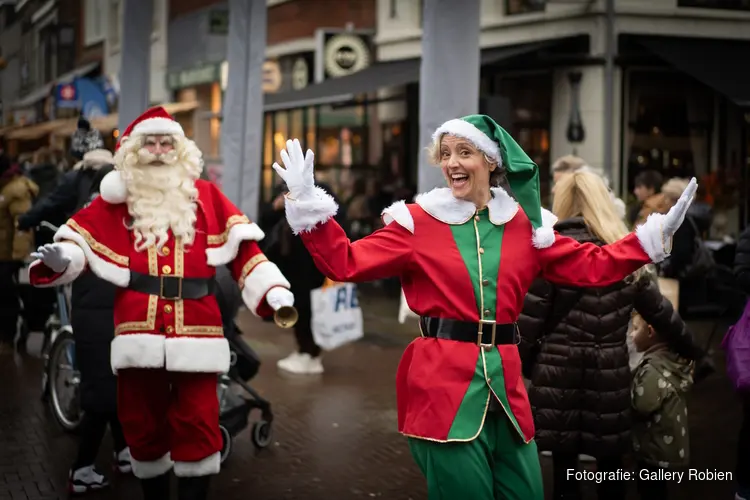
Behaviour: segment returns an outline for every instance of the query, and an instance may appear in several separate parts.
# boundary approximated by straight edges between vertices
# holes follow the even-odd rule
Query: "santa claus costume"
[[[433,150],[450,186],[419,195],[414,204],[396,203],[384,211],[385,227],[352,244],[333,217],[338,208],[333,199],[313,184],[313,152],[304,156],[298,141],[289,141],[282,157],[285,167],[273,166],[291,189],[285,204],[288,223],[302,238],[320,270],[332,280],[344,282],[367,281],[399,276],[409,305],[420,316],[421,336],[411,343],[404,354],[396,376],[399,431],[408,437],[412,454],[426,477],[430,500],[544,499],[543,484],[534,437],[533,418],[521,373],[516,322],[530,284],[539,274],[556,283],[585,287],[616,283],[649,262],[662,260],[667,255],[669,240],[684,218],[695,183],[669,215],[657,215],[622,240],[604,247],[581,243],[553,232],[554,216],[541,210],[537,167],[508,133],[487,116],[475,115],[446,122],[435,132]],[[512,195],[499,185],[489,186],[495,171],[505,174]],[[485,195],[480,204],[469,197],[471,193]]]
[[[145,498],[168,499],[170,468],[179,478],[179,499],[206,498],[209,476],[219,472],[221,440],[215,375],[229,370],[230,350],[223,335],[222,320],[213,294],[215,267],[227,265],[242,289],[242,296],[248,308],[258,316],[271,316],[275,309],[294,304],[289,284],[275,265],[267,260],[256,244],[265,234],[233,205],[214,184],[199,179],[203,165],[201,152],[163,108],[152,108],[132,123],[122,135],[115,156],[115,169],[102,180],[99,198],[73,216],[55,235],[53,244],[40,248],[29,271],[33,285],[46,288],[73,281],[85,267],[119,287],[115,299],[115,336],[111,348],[111,366],[118,375],[118,412],[133,459],[133,474],[142,479]]]

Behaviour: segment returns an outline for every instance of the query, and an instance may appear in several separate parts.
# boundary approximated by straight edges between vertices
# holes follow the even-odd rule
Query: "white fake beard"
[[[160,250],[168,241],[170,228],[175,238],[181,238],[184,245],[190,245],[194,242],[198,191],[194,183],[201,173],[192,160],[177,162],[177,153],[174,151],[158,157],[142,149],[137,152],[137,162],[127,162],[122,166],[123,176],[127,184],[128,192],[127,202],[130,215],[134,218],[130,227],[135,233],[135,251],[143,251],[155,245]],[[151,165],[150,163],[158,159],[165,165]]]

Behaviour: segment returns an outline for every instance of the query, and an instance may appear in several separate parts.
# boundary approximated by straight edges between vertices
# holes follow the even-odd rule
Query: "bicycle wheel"
[[[75,345],[72,333],[68,328],[60,331],[50,349],[49,364],[49,374],[50,408],[57,423],[67,432],[75,432],[80,424],[83,416],[83,412],[80,407],[80,375],[76,367],[75,358]]]

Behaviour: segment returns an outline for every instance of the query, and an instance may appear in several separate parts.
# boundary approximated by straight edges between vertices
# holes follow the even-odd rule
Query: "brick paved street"
[[[328,355],[325,360],[326,374],[321,377],[300,378],[278,374],[274,363],[293,349],[292,335],[243,314],[241,324],[248,339],[265,362],[253,385],[271,400],[276,418],[273,443],[267,450],[258,452],[251,443],[247,431],[236,439],[234,452],[213,485],[212,498],[229,500],[240,499],[343,499],[380,498],[393,500],[426,498],[423,480],[410,458],[405,441],[397,434],[394,389],[394,374],[401,351],[408,340],[407,328],[387,323],[395,313],[394,304],[385,304],[386,311],[371,312],[376,303],[367,303],[367,339],[355,345],[348,346]],[[64,499],[67,469],[75,453],[75,439],[56,428],[39,397],[40,362],[33,354],[39,339],[32,336],[30,355],[0,358],[0,499]],[[725,379],[714,376],[697,387],[690,403],[693,466],[702,469],[733,470],[735,438],[739,423],[738,406]],[[732,483],[693,483],[675,486],[675,499],[731,498]],[[132,477],[115,478],[113,488],[89,497],[93,499],[140,499],[138,484]],[[109,470],[111,448],[108,439],[100,455],[102,470]],[[543,458],[549,493],[549,459]],[[369,333],[372,325],[389,333]],[[593,491],[588,484],[589,499]]]

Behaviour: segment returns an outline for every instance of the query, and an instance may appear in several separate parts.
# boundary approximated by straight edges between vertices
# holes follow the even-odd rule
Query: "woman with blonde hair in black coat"
[[[579,453],[597,458],[599,472],[613,472],[623,467],[622,457],[631,447],[630,385],[631,377],[626,340],[629,322],[634,309],[650,324],[673,343],[682,356],[693,358],[696,351],[691,335],[669,301],[662,296],[656,283],[646,271],[639,271],[622,281],[603,288],[576,288],[561,286],[542,279],[535,281],[526,297],[519,323],[522,339],[520,350],[526,373],[532,382],[529,392],[539,450],[552,451],[554,467],[554,499],[576,499],[580,497],[577,481],[568,480],[567,469],[576,469]],[[561,178],[555,190],[553,213],[558,219],[555,230],[582,243],[591,242],[601,246],[616,241],[629,232],[617,212],[604,181],[593,172],[577,171]],[[599,498],[613,500],[625,498],[627,484],[622,482],[605,481],[599,485]]]

